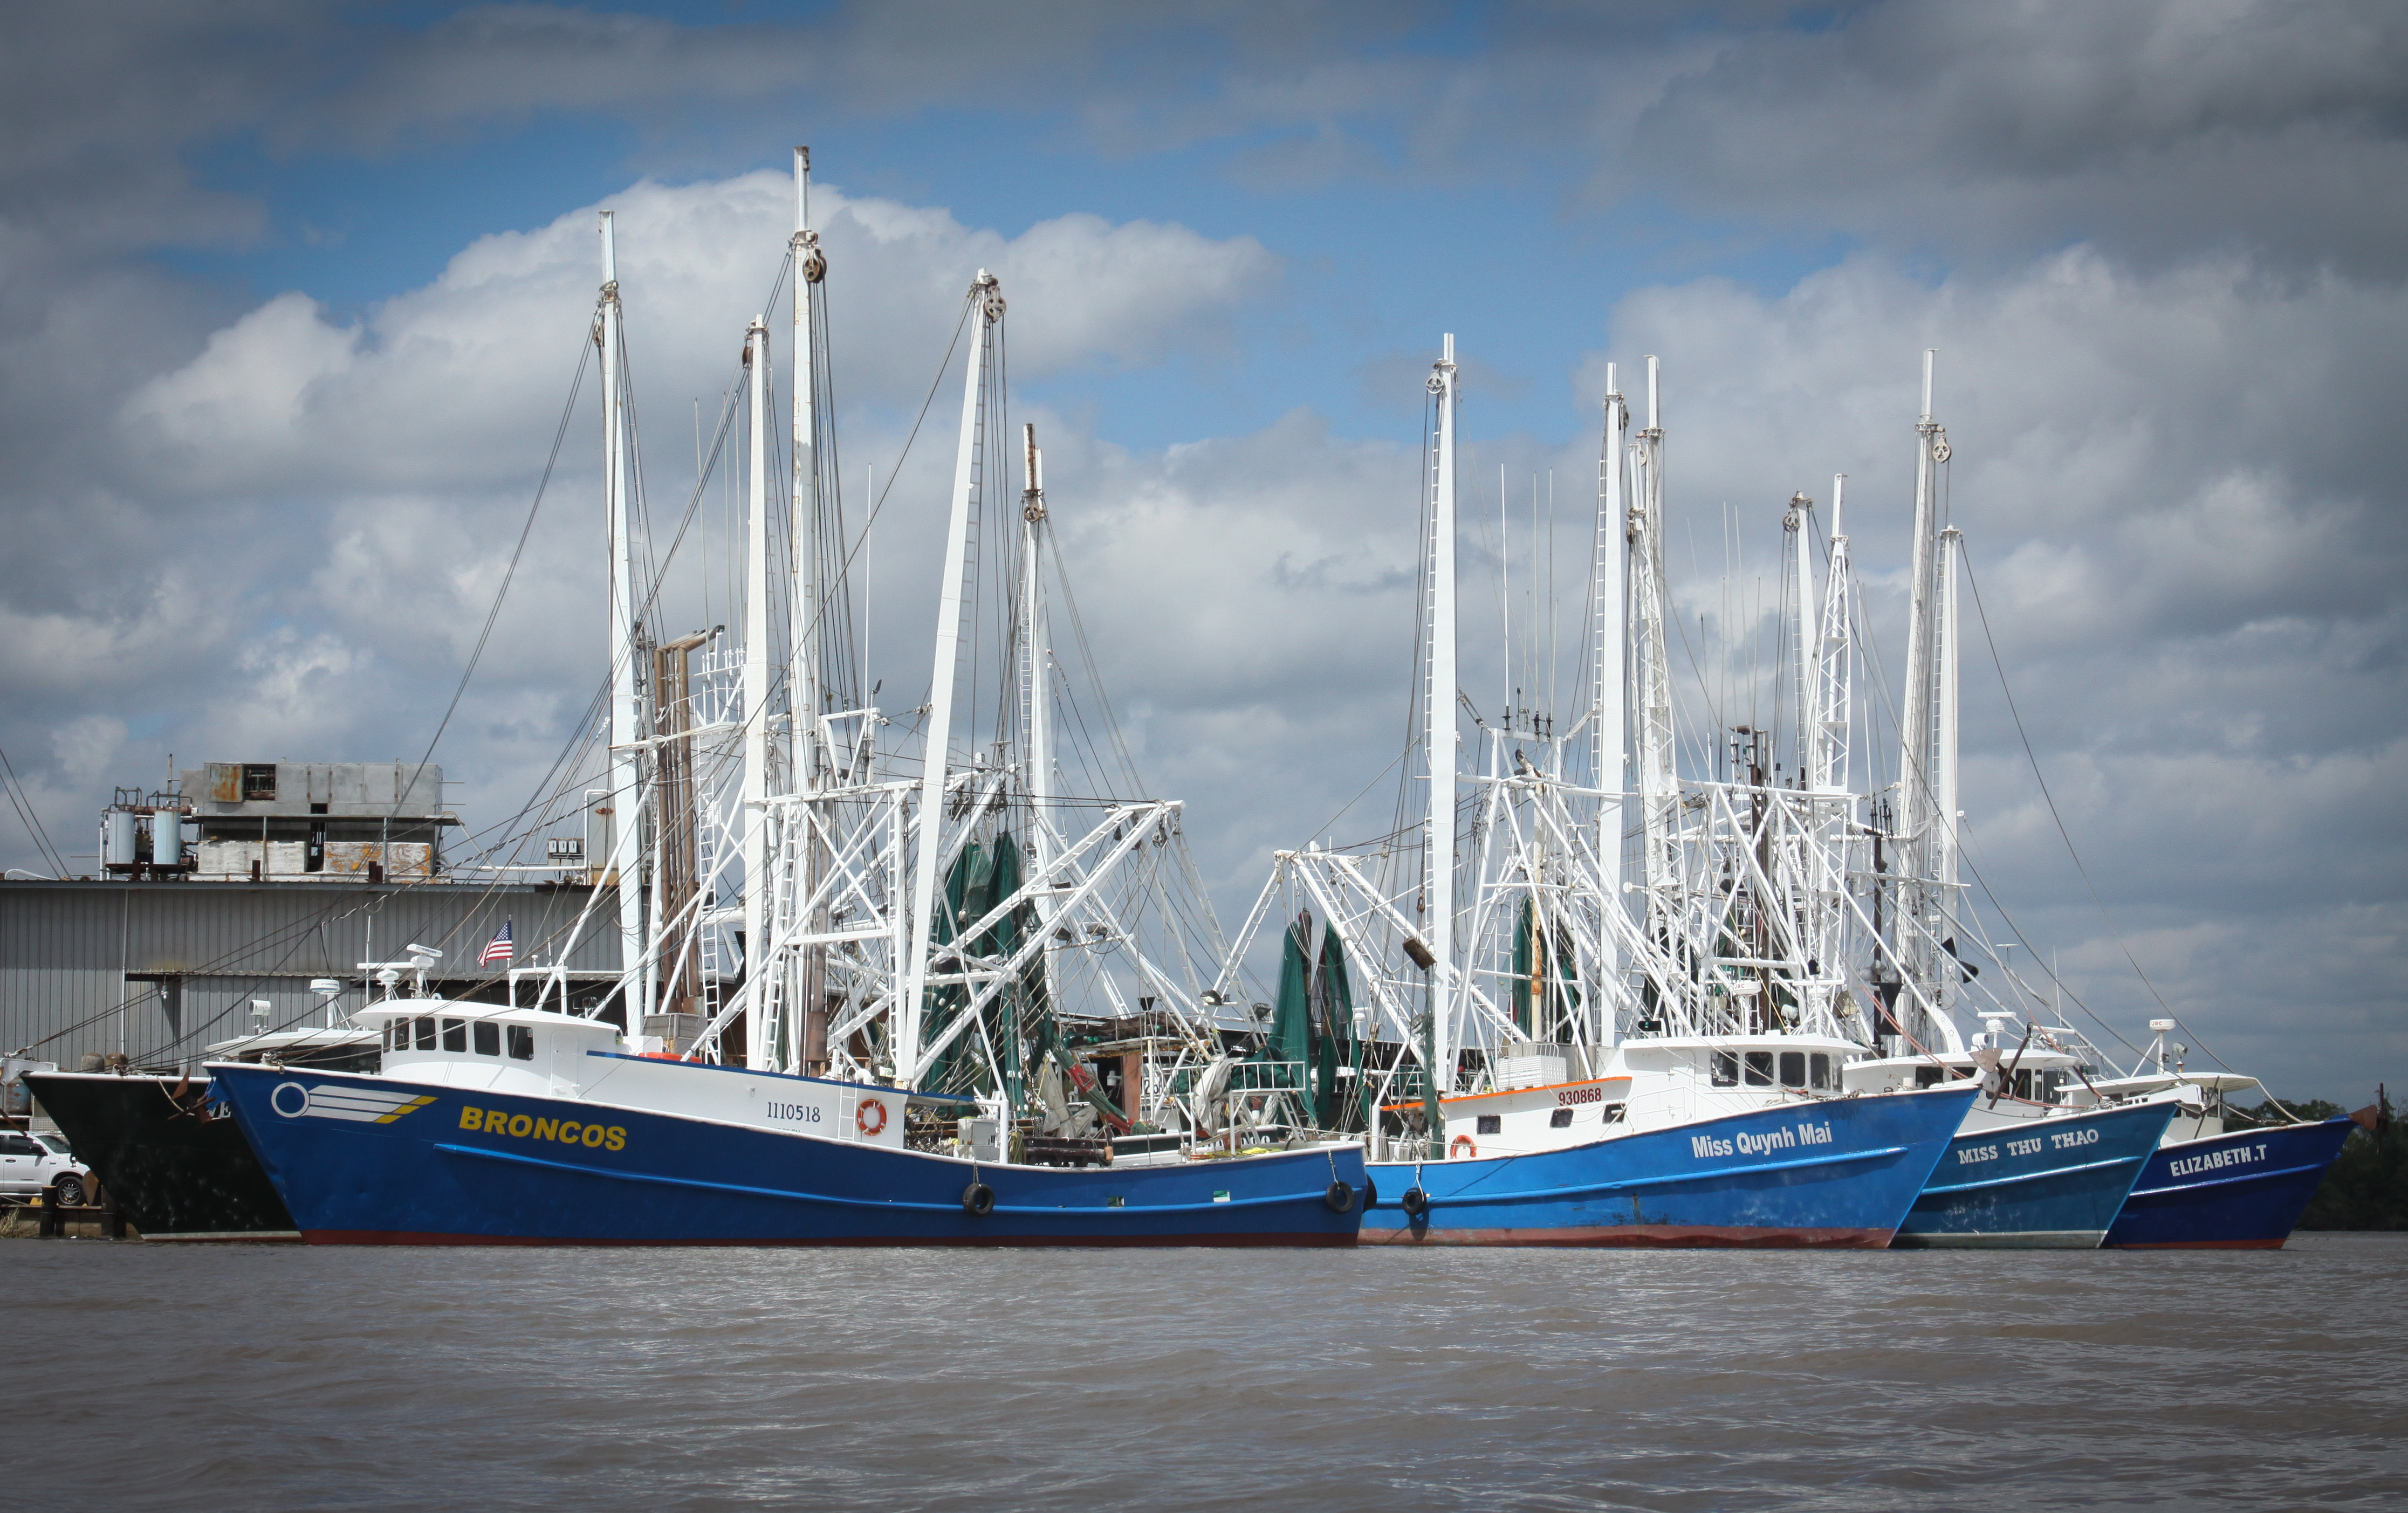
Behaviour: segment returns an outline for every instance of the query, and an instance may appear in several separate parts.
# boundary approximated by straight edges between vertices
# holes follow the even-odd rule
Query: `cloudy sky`
[[[783,250],[789,145],[814,148],[848,474],[889,473],[976,267],[1005,282],[1015,407],[1047,436],[1049,490],[1104,666],[1152,787],[1190,800],[1198,855],[1233,926],[1275,846],[1379,828],[1390,790],[1339,813],[1394,754],[1407,689],[1421,379],[1444,331],[1464,357],[1467,478],[1489,520],[1502,467],[1517,515],[1508,562],[1530,584],[1529,492],[1552,475],[1567,596],[1593,508],[1603,364],[1663,358],[1675,578],[1701,647],[1736,636],[1779,543],[1780,502],[1849,473],[1848,524],[1892,667],[1920,350],[1941,349],[1938,412],[1955,449],[1950,501],[2039,766],[2106,908],[2094,905],[2042,799],[1985,641],[1967,653],[1965,806],[1983,878],[2073,988],[2129,1038],[2157,1008],[2128,948],[2203,1048],[2291,1093],[2360,1101],[2408,1060],[2401,978],[2408,769],[2408,18],[2380,3],[1371,5],[316,6],[255,3],[22,8],[0,65],[0,746],[50,837],[80,871],[112,785],[158,785],[169,761],[414,759],[441,718],[519,532],[577,367],[597,278],[595,210],[613,207],[655,511],[691,491],[695,407],[709,421]],[[524,804],[602,675],[601,562],[590,385],[494,645],[437,753],[473,827]],[[873,675],[923,690],[943,448],[913,453],[875,544]],[[1507,681],[1478,590],[1467,602],[1466,683],[1484,708]],[[679,613],[725,616],[724,555],[681,559]],[[43,866],[26,826],[0,809],[0,864]],[[1486,523],[1466,531],[1467,562],[1494,564]],[[1709,649],[1696,687],[1735,686]]]

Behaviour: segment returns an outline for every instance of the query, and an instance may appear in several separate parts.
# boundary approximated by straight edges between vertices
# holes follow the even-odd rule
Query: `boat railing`
[[[1244,1062],[1229,1064],[1220,1090],[1223,1096],[1256,1093],[1286,1092],[1300,1093],[1311,1092],[1306,1062]],[[1194,1092],[1209,1067],[1188,1066],[1174,1071],[1171,1080],[1172,1094],[1183,1098]]]

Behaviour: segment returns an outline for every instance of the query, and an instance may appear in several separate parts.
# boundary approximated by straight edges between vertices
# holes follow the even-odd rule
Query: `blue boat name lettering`
[[[626,1132],[624,1126],[583,1123],[576,1120],[508,1114],[505,1110],[463,1106],[459,1128],[471,1131],[618,1151],[625,1146]]]
[[[1999,1147],[1994,1146],[1960,1148],[1956,1153],[1961,1165],[1998,1160],[2000,1153]]]
[[[1734,1154],[1733,1142],[1700,1134],[1691,1135],[1692,1158],[1701,1159]]]
[[[2006,1142],[2006,1148],[2010,1155],[2017,1157],[2028,1156],[2039,1153],[2042,1148],[2042,1142],[2038,1136],[2033,1137],[2011,1139]]]
[[[2051,1143],[2057,1149],[2064,1149],[2097,1143],[2100,1137],[2097,1128],[2085,1127],[2077,1130],[2067,1132],[2053,1132],[2050,1136]]]
[[[2174,1161],[2170,1163],[2171,1176],[2183,1178],[2232,1165],[2243,1164],[2265,1161],[2268,1147],[2265,1143],[2239,1146]]]
[[[822,1110],[816,1105],[802,1105],[787,1103],[769,1103],[765,1106],[766,1118],[809,1123],[822,1122]]]

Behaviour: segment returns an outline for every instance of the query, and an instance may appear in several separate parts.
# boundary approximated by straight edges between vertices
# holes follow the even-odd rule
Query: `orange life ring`
[[[1476,1144],[1470,1135],[1458,1134],[1449,1143],[1449,1160],[1457,1158],[1458,1151],[1463,1159],[1476,1159],[1477,1155]]]
[[[874,1137],[882,1132],[888,1121],[888,1115],[882,1100],[876,1098],[863,1098],[856,1106],[856,1127],[864,1137]]]

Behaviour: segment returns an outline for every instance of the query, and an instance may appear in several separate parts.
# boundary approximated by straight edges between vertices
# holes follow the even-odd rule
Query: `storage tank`
[[[162,809],[154,812],[151,818],[150,863],[154,868],[172,869],[179,867],[181,856],[181,816],[179,812]]]
[[[105,812],[103,834],[103,861],[106,869],[131,868],[139,859],[136,815],[129,809],[112,808]]]

